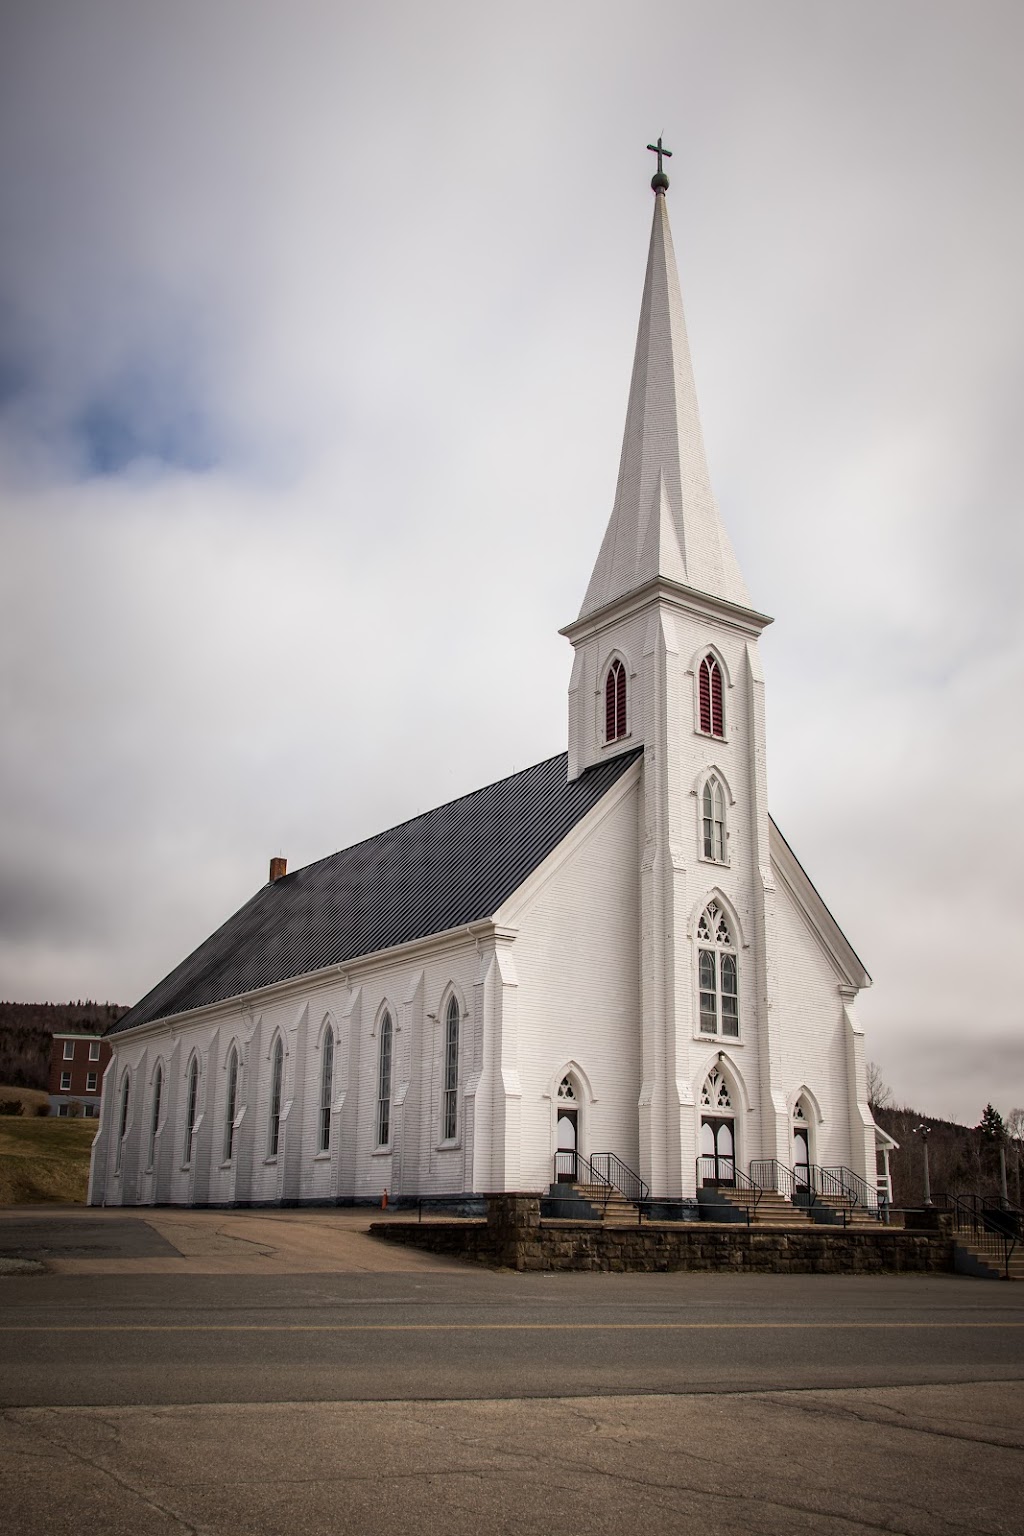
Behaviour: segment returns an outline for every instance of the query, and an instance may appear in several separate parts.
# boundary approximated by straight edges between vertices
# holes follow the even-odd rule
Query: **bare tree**
[[[868,1103],[873,1108],[885,1108],[891,1104],[893,1099],[893,1092],[882,1076],[882,1071],[878,1063],[874,1061],[867,1061],[866,1066],[866,1080]]]

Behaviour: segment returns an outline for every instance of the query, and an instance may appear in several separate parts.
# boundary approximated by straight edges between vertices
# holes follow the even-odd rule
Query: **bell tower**
[[[772,1062],[779,1054],[771,1032],[772,883],[765,769],[763,686],[757,638],[770,619],[754,610],[711,491],[668,216],[664,147],[658,139],[651,236],[616,493],[611,515],[579,616],[562,631],[576,651],[569,690],[569,775],[574,778],[605,757],[643,746],[643,822],[640,835],[642,1084],[639,1107],[642,1175],[658,1195],[693,1194],[700,1137],[700,1080],[719,1060],[750,1107],[774,1105]],[[738,1156],[774,1156],[775,1116],[757,1107],[743,1118]],[[731,947],[704,943],[697,930],[709,900],[724,914]]]

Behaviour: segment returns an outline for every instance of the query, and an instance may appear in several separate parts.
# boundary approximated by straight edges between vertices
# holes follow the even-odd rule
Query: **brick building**
[[[99,1117],[103,1076],[112,1054],[111,1044],[97,1034],[63,1033],[53,1035],[48,1088],[51,1115],[65,1117],[79,1112],[85,1117]]]

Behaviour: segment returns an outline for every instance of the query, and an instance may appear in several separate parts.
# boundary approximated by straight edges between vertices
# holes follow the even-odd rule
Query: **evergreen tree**
[[[985,1108],[977,1128],[984,1142],[993,1145],[997,1145],[1005,1140],[1006,1133],[1002,1116],[989,1102]]]

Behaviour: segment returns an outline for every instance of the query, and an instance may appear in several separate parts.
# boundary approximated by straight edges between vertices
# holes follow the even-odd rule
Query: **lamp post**
[[[1001,1205],[1004,1210],[1008,1207],[1009,1202],[1008,1197],[1005,1141],[1001,1138],[998,1145],[999,1163],[999,1174]]]
[[[923,1150],[923,1163],[924,1207],[929,1209],[933,1204],[931,1196],[929,1161],[928,1138],[931,1133],[931,1127],[925,1123],[913,1128],[913,1134],[920,1136]]]

